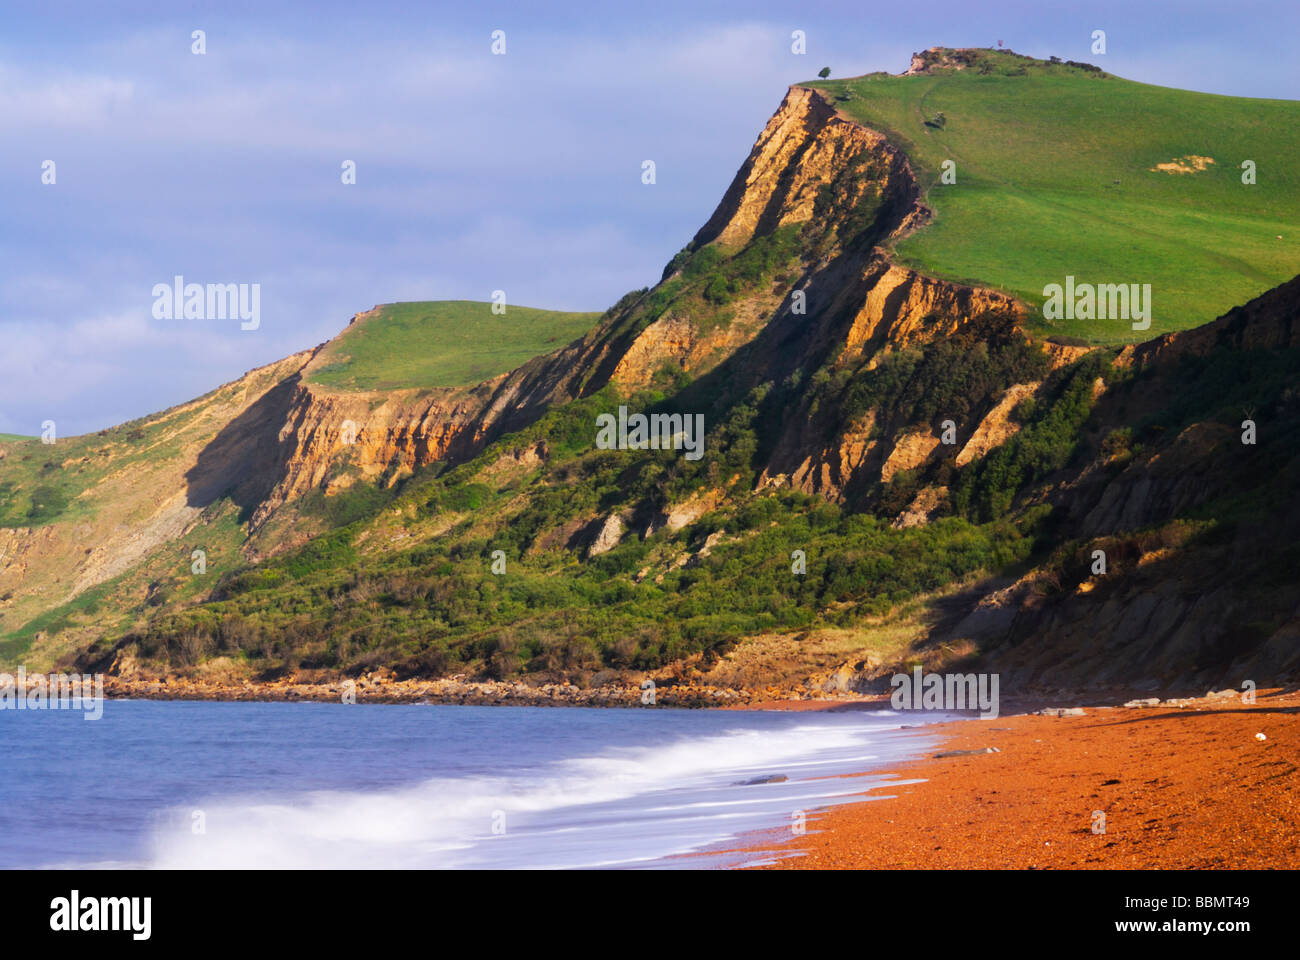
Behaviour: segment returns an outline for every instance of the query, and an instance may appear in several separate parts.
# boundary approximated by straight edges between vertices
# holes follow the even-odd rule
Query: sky
[[[96,430],[184,402],[263,364],[330,339],[357,312],[397,300],[488,299],[503,289],[508,304],[599,312],[630,290],[655,284],[665,264],[707,219],[787,88],[830,66],[835,77],[906,69],[911,53],[932,46],[1004,46],[1029,55],[1089,61],[1132,80],[1230,95],[1300,99],[1300,76],[1291,45],[1300,33],[1300,5],[1290,2],[969,2],[856,2],[452,3],[435,2],[121,3],[0,0],[0,433],[38,434],[53,419],[60,437]],[[260,284],[260,327],[249,331],[234,319],[155,319],[153,287],[178,275],[188,282]],[[1107,53],[1092,55],[1092,32],[1106,31]],[[655,161],[655,184],[641,182],[644,160]],[[342,184],[343,162],[355,162],[356,183]],[[806,35],[806,54],[791,51],[794,30]],[[205,53],[193,53],[193,31],[204,30]],[[491,52],[497,30],[505,32],[505,55]],[[54,161],[54,184],[42,182],[48,160]]]

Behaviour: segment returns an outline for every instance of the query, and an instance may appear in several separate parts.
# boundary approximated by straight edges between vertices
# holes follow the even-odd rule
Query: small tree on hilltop
[[[819,71],[818,76],[823,79],[824,79],[830,76],[831,70],[828,66],[823,68]]]

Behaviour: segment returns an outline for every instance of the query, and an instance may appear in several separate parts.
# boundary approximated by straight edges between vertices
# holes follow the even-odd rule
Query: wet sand
[[[770,833],[753,839],[751,851],[801,852],[764,867],[770,869],[887,868],[998,868],[1021,869],[1138,868],[1300,868],[1300,692],[1260,691],[1253,706],[1237,698],[1197,699],[1180,706],[1085,708],[1085,716],[1020,715],[925,726],[926,735],[943,734],[947,739],[926,758],[891,770],[900,781],[923,777],[926,782],[867,791],[863,798],[893,797],[845,805],[810,816],[805,834]],[[999,752],[935,759],[932,754],[952,750],[982,750],[990,746]]]

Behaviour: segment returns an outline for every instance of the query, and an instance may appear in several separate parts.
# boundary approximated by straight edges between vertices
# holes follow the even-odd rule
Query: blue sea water
[[[815,831],[815,810],[858,799],[862,791],[894,779],[879,775],[836,777],[884,767],[927,750],[936,741],[914,726],[919,716],[886,711],[792,712],[282,703],[108,701],[101,719],[88,721],[76,711],[0,711],[0,867],[351,868],[481,868],[700,867],[755,862],[755,855],[724,852],[741,833],[772,828],[785,837],[803,816]],[[746,779],[784,775],[786,782],[740,785]]]

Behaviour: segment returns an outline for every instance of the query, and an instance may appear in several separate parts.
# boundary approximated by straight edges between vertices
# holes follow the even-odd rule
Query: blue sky
[[[190,399],[263,364],[331,338],[356,311],[393,300],[484,298],[503,288],[511,304],[601,311],[629,290],[655,283],[666,262],[707,218],[788,85],[830,65],[836,76],[905,69],[911,52],[930,46],[1007,46],[1025,54],[1091,61],[1131,79],[1226,94],[1300,99],[1300,76],[1291,45],[1300,33],[1300,7],[1292,3],[972,2],[730,3],[222,3],[47,3],[0,6],[0,432],[35,434],[52,418],[62,436],[102,428]],[[260,283],[262,327],[247,333],[234,321],[153,319],[151,288],[178,274],[193,282]],[[1108,33],[1105,57],[1089,53],[1094,29]],[[357,162],[357,185],[339,182],[343,160]],[[492,56],[490,34],[505,30],[507,55]],[[206,55],[191,54],[191,31],[206,31]],[[807,55],[790,52],[795,28],[807,33]],[[657,163],[656,185],[640,183],[644,159]],[[41,164],[56,161],[57,184],[41,184]]]

